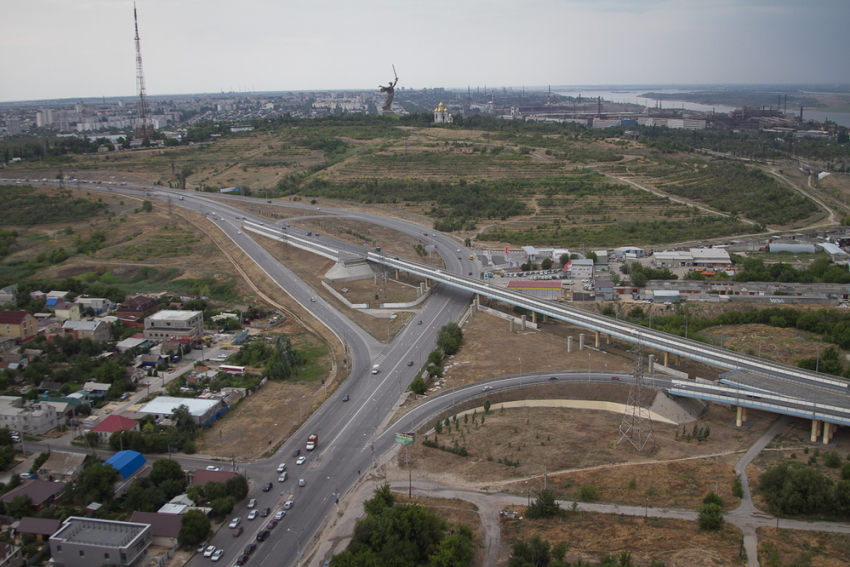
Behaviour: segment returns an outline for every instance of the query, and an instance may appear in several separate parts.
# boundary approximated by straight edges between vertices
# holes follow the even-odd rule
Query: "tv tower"
[[[135,3],[134,4],[135,37],[136,57],[136,73],[137,89],[139,93],[138,114],[139,118],[138,131],[139,136],[148,140],[152,132],[149,110],[146,95],[140,47],[140,42],[138,30],[138,24]]]

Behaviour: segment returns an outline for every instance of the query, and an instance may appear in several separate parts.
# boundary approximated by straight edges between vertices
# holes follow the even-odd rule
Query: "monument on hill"
[[[382,107],[382,113],[392,113],[392,104],[394,96],[394,89],[398,81],[398,78],[393,64],[395,79],[396,80],[388,82],[390,83],[386,86],[379,85],[381,92],[386,92],[387,96],[384,103]]]

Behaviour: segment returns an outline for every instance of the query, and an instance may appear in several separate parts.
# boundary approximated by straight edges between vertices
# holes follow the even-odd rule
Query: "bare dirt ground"
[[[631,552],[633,565],[647,566],[653,561],[658,561],[669,567],[708,567],[741,565],[738,559],[742,534],[737,528],[727,525],[717,533],[700,532],[695,522],[667,519],[653,519],[648,523],[640,518],[585,512],[570,514],[564,521],[552,520],[507,519],[502,522],[502,545],[510,545],[517,539],[528,541],[536,534],[553,545],[562,542],[568,543],[568,550],[565,559],[568,564],[581,560],[597,562],[607,555],[618,555],[624,551]]]
[[[850,541],[846,534],[780,529],[768,527],[762,527],[757,530],[759,545],[759,561],[761,565],[768,567],[784,565],[805,565],[823,567],[843,567],[850,563]]]
[[[401,303],[412,302],[417,299],[417,285],[425,279],[402,275],[398,280],[388,279],[394,275],[390,271],[385,285],[380,279],[377,287],[373,279],[334,283],[328,283],[331,287],[342,294],[353,304],[367,303],[377,308],[379,303]]]
[[[563,500],[578,500],[578,487],[591,483],[599,490],[595,502],[640,505],[648,498],[650,506],[694,509],[709,491],[717,489],[729,509],[740,501],[731,494],[734,462],[769,426],[772,416],[752,414],[756,422],[747,432],[733,429],[734,412],[714,405],[697,426],[710,428],[710,438],[702,443],[681,440],[681,427],[656,423],[653,427],[655,442],[640,453],[625,441],[617,446],[622,415],[613,412],[544,408],[502,409],[494,402],[482,426],[479,413],[475,423],[460,418],[449,434],[446,426],[437,438],[441,445],[466,447],[470,456],[464,457],[417,443],[408,450],[415,477],[436,478],[463,486],[521,494],[540,491],[545,484]],[[615,399],[627,397],[627,387],[621,386],[584,384],[561,396],[576,399]],[[546,397],[528,387],[525,396]],[[692,431],[694,422],[687,424],[687,430]]]

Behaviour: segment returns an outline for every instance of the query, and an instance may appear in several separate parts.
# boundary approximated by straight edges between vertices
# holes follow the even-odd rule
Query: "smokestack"
[[[787,94],[785,94],[784,97],[784,108],[783,113],[787,113]]]
[[[803,120],[803,106],[801,106],[800,109],[800,123],[802,126]]]

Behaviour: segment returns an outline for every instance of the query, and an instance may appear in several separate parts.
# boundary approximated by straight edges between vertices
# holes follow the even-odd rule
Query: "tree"
[[[550,258],[545,258],[541,263],[541,269],[546,270],[548,270],[552,268],[553,262]]]
[[[551,544],[548,540],[542,540],[539,535],[534,535],[529,543],[519,539],[514,545],[512,549],[513,553],[508,563],[508,567],[536,567],[540,566],[544,567],[550,562],[551,558],[550,548]]]
[[[568,254],[562,254],[559,259],[561,265],[564,266],[571,260],[571,256]]]
[[[427,386],[425,382],[421,377],[417,376],[411,383],[409,387],[411,391],[417,395],[423,395],[427,390]]]
[[[6,504],[6,514],[19,519],[25,517],[31,516],[33,511],[31,498],[26,495],[20,495],[13,498],[12,501]]]
[[[475,553],[472,544],[472,534],[470,529],[464,525],[460,525],[455,532],[442,540],[439,544],[435,555],[430,557],[430,567],[465,567],[470,565]]]
[[[236,501],[240,501],[248,495],[248,483],[246,477],[242,475],[236,475],[226,481],[225,486],[226,491],[229,496],[233,497]]]
[[[203,512],[196,510],[190,510],[181,516],[181,527],[178,538],[178,542],[182,545],[194,546],[208,539],[212,532],[210,521]]]
[[[394,506],[395,500],[395,496],[392,492],[389,483],[386,482],[373,490],[373,498],[364,502],[364,510],[367,514],[374,515],[380,515],[385,510]]]
[[[713,491],[710,491],[703,500],[703,504],[716,504],[722,508],[723,504],[722,498]]]
[[[556,500],[555,493],[551,490],[542,490],[534,501],[527,509],[527,517],[531,519],[550,518],[560,516],[563,512]]]
[[[701,504],[698,509],[699,515],[698,524],[701,529],[707,531],[717,531],[725,524],[725,520],[723,517],[723,510],[721,506],[715,503]]]
[[[174,480],[183,481],[184,479],[182,468],[178,461],[167,459],[159,459],[153,462],[151,471],[148,478],[154,485],[158,486],[167,480]]]
[[[151,212],[152,210],[152,204],[149,200],[144,200],[140,210],[143,212]]]
[[[81,501],[84,506],[96,501],[103,502],[111,500],[113,496],[114,484],[118,476],[118,472],[115,468],[100,461],[95,461],[88,465],[79,476],[74,487],[74,492],[77,499]]]
[[[598,257],[596,253],[592,251],[591,251],[586,254],[586,259],[589,259],[594,261],[595,263],[598,259]]]
[[[437,338],[437,345],[444,351],[446,355],[454,355],[459,349],[463,339],[463,333],[459,326],[454,322],[450,322],[442,327],[439,332]]]

